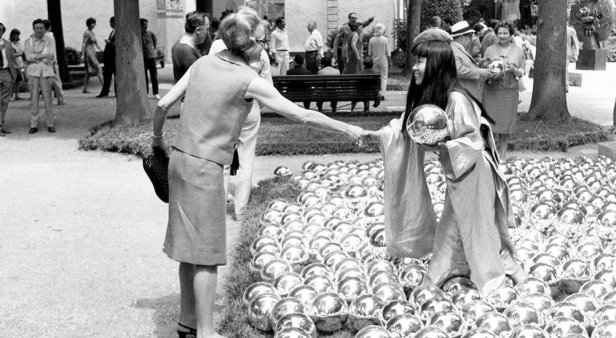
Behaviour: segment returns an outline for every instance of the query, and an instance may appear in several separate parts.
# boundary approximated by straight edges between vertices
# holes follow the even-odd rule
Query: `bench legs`
[[[331,101],[330,104],[331,104],[332,112],[336,112],[337,105],[337,101]],[[317,101],[316,103],[318,111],[322,111],[323,109],[322,110],[323,101]]]

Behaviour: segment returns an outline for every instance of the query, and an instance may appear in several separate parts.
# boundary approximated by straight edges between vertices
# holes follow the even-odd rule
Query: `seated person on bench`
[[[317,75],[340,75],[340,71],[337,69],[332,67],[332,61],[331,57],[327,56],[321,58],[321,68],[317,71]],[[337,101],[331,101],[331,103],[332,111],[335,112],[336,110],[337,105]],[[317,107],[319,111],[322,111],[322,101],[317,101]]]
[[[287,71],[287,75],[314,75],[312,72],[307,69],[303,67],[304,61],[304,57],[299,54],[294,57],[293,62],[293,68],[292,68]],[[309,109],[310,107],[310,101],[304,101],[303,104],[305,109]]]
[[[364,69],[360,72],[357,74],[371,74],[369,75],[380,74],[374,70],[373,67],[373,62],[372,58],[368,57],[365,57],[363,63]],[[369,111],[369,101],[365,100],[367,101],[363,101],[364,105],[364,112]],[[351,111],[353,111],[358,101],[353,101],[351,104]],[[374,107],[378,107],[379,103],[375,102]]]

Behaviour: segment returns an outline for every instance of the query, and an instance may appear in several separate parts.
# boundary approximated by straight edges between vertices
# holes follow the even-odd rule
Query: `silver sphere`
[[[380,298],[384,302],[388,302],[398,300],[405,300],[406,298],[405,294],[401,286],[397,283],[386,283],[377,285],[372,288],[372,293],[376,296]]]
[[[442,109],[435,105],[425,104],[427,105],[421,105],[413,109],[407,122],[406,129],[409,135],[416,143],[428,145],[435,145],[436,143],[445,141],[448,136],[449,138],[448,119],[446,114]]]
[[[604,322],[600,324],[596,327],[595,328],[592,334],[591,338],[615,338],[616,336],[616,320],[610,320]]]
[[[253,299],[262,294],[277,294],[274,286],[269,283],[265,282],[257,282],[252,284],[244,291],[242,299],[245,305],[248,306]]]
[[[409,300],[414,307],[418,309],[427,301],[433,299],[437,298],[441,299],[445,299],[445,294],[441,289],[434,287],[419,287],[411,292],[411,295],[409,296]]]
[[[496,308],[495,308],[484,300],[475,300],[463,306],[462,311],[463,316],[465,320],[469,323],[475,323],[477,319],[478,319],[486,314],[490,313],[497,312]]]
[[[546,332],[542,329],[534,325],[523,325],[515,328],[511,333],[510,338],[550,338]]]
[[[461,309],[467,304],[473,301],[482,299],[482,295],[478,290],[474,289],[463,289],[456,292],[451,295],[451,300],[455,307]]]
[[[292,272],[288,272],[282,274],[275,279],[273,285],[276,289],[277,294],[278,294],[282,297],[286,297],[292,290],[304,284],[304,280],[298,273]]]
[[[418,331],[417,332],[413,338],[450,338],[450,336],[443,330],[439,328],[431,326],[428,326],[423,328]]]
[[[590,280],[582,285],[579,291],[582,294],[591,297],[596,300],[598,300],[602,298],[613,289],[611,286],[599,280]]]
[[[322,263],[313,263],[308,265],[302,269],[301,276],[305,279],[306,279],[314,275],[324,276],[330,278],[333,276],[332,270],[329,267]]]
[[[406,314],[414,315],[416,313],[416,309],[407,301],[393,301],[386,303],[383,307],[379,316],[382,325],[387,324],[390,319],[399,315]]]
[[[276,328],[280,319],[287,315],[294,314],[305,314],[306,309],[303,303],[299,299],[291,297],[287,297],[279,300],[274,306],[271,310],[269,315],[272,328]]]
[[[536,310],[542,313],[550,309],[555,303],[551,297],[543,293],[533,293],[535,294],[530,294],[524,297],[523,300],[526,304],[533,306]]]
[[[478,318],[475,322],[475,326],[479,328],[483,328],[497,335],[504,334],[511,331],[512,327],[510,321],[504,315],[497,312],[491,312],[493,313],[488,313]]]
[[[307,307],[311,305],[314,299],[318,294],[316,290],[312,287],[307,285],[301,285],[292,290],[289,294],[289,297],[293,297],[298,299]]]
[[[578,334],[584,337],[588,337],[586,329],[581,323],[574,319],[566,317],[558,317],[549,322],[546,327],[546,331],[551,337],[562,338],[566,337],[570,335]]]
[[[408,264],[400,267],[398,274],[398,278],[401,284],[405,290],[413,290],[419,286],[423,280],[426,271],[424,267],[418,264]]]
[[[465,289],[477,289],[473,282],[467,277],[462,276],[459,276],[448,279],[443,285],[442,290],[447,293],[453,293]]]
[[[292,266],[286,261],[279,259],[275,259],[270,261],[264,265],[261,271],[261,276],[263,280],[268,281],[273,281],[279,276],[283,274],[288,272],[292,272],[293,270]]]
[[[411,337],[424,327],[423,323],[418,317],[413,315],[409,313],[405,313],[394,316],[387,321],[386,326],[387,330],[394,334],[396,334],[400,337]]]
[[[551,288],[546,282],[542,280],[537,278],[529,277],[527,280],[516,286],[516,287],[521,294],[525,296],[531,294],[537,293],[541,293],[550,296],[551,294]]]
[[[460,338],[499,338],[495,334],[485,329],[481,328],[475,328],[473,329],[468,331]]]
[[[277,259],[277,254],[272,252],[259,252],[251,259],[250,266],[251,271],[260,273],[264,265],[273,260]]]
[[[368,288],[366,284],[365,280],[357,277],[346,277],[338,282],[338,292],[344,300],[350,303],[362,295],[368,293]]]
[[[568,302],[573,304],[588,316],[600,306],[595,298],[588,295],[579,293],[575,293],[568,296],[564,299],[564,302]]]
[[[248,319],[252,326],[256,328],[261,331],[268,332],[272,331],[271,321],[269,317],[272,309],[277,304],[280,299],[278,295],[267,293],[255,297],[250,303],[248,309]]]
[[[348,323],[353,330],[358,331],[367,326],[380,324],[379,315],[384,305],[383,301],[375,295],[369,294],[359,295],[355,300],[353,300],[349,307],[349,312]]]
[[[510,321],[513,326],[530,325],[535,325],[541,327],[545,325],[545,320],[543,314],[537,310],[531,305],[523,302],[519,301],[509,306],[503,313]]]
[[[306,278],[304,284],[312,287],[320,294],[326,292],[330,292],[334,291],[334,286],[332,282],[328,277],[319,275],[313,275],[312,277]]]
[[[572,303],[566,302],[558,302],[548,311],[547,315],[552,320],[556,319],[560,317],[564,317],[570,319],[575,320],[579,323],[586,323],[587,321],[586,315]]]
[[[503,311],[512,304],[512,303],[520,298],[520,295],[516,289],[512,287],[502,287],[493,291],[486,297],[486,301],[495,307],[498,311]]]
[[[362,328],[355,336],[355,338],[396,338],[388,330],[380,326],[373,325]]]
[[[442,329],[446,332],[453,337],[459,337],[464,331],[466,327],[466,324],[461,315],[456,312],[452,311],[442,311],[436,313],[431,316],[427,322],[427,325],[434,326]]]
[[[278,331],[277,331],[273,338],[316,338],[316,336],[313,336],[308,332],[300,328],[292,327],[285,327]]]
[[[454,306],[449,300],[441,298],[433,298],[423,303],[419,310],[419,315],[422,320],[427,321],[435,314],[441,312],[452,312],[455,308]]]
[[[318,331],[329,333],[334,332],[341,329],[348,316],[348,308],[345,301],[337,293],[329,292],[318,295],[314,300],[312,306],[308,309],[309,315],[315,324]]]
[[[612,321],[616,320],[616,304],[606,304],[595,311],[592,315],[590,321],[591,326],[597,326],[604,322],[608,321]]]

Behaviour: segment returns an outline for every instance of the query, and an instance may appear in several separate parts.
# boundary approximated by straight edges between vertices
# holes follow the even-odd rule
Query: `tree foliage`
[[[462,6],[460,0],[432,0],[428,1],[423,1],[421,9],[421,24],[420,26],[423,31],[429,24],[430,20],[433,16],[438,16],[445,22],[455,23],[462,20],[463,16]]]

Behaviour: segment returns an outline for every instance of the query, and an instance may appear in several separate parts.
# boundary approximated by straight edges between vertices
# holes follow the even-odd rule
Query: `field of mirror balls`
[[[262,280],[248,286],[244,291],[243,300],[250,324],[259,331],[283,338],[315,337],[342,331],[350,332],[359,338],[391,337],[432,338],[462,337],[535,338],[616,337],[616,163],[605,157],[580,157],[563,159],[512,160],[498,167],[506,177],[515,214],[516,227],[509,230],[516,247],[518,259],[530,276],[526,282],[518,285],[511,283],[487,295],[480,294],[468,277],[455,276],[438,289],[418,288],[430,260],[429,256],[415,259],[390,257],[385,250],[387,240],[383,224],[383,163],[379,160],[366,163],[336,161],[328,164],[306,162],[301,173],[292,173],[284,167],[277,168],[276,175],[289,175],[289,182],[301,190],[295,203],[273,200],[261,214],[258,235],[250,247],[252,258],[249,269],[260,274]],[[425,171],[436,216],[442,212],[446,183],[438,161],[426,161]]]

